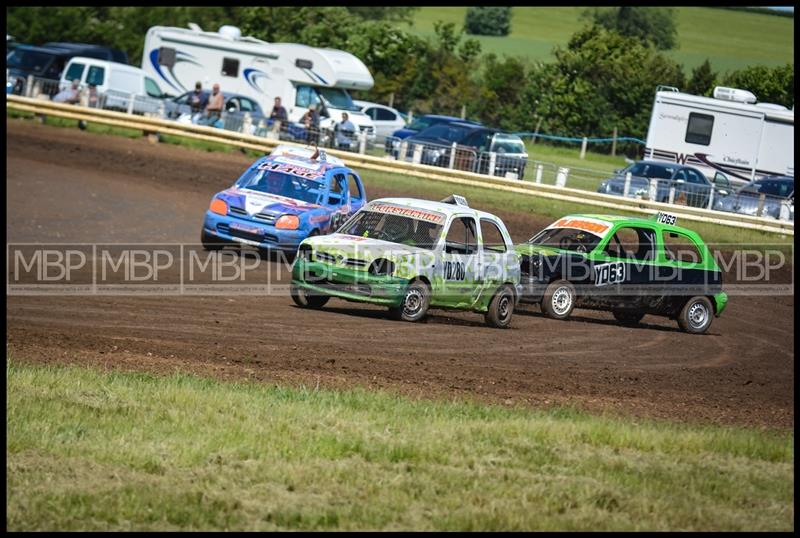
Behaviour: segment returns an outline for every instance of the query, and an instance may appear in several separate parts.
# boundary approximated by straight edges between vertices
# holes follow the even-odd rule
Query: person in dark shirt
[[[190,106],[193,123],[197,123],[201,114],[202,114],[208,102],[208,97],[206,93],[202,91],[202,84],[198,81],[195,86],[195,90],[190,94],[188,102]]]

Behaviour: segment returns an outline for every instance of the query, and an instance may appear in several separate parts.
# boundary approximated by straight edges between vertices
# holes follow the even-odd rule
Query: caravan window
[[[223,76],[236,77],[238,76],[239,64],[239,60],[235,59],[227,58],[223,58],[222,69],[221,73]]]
[[[176,51],[174,48],[166,47],[160,47],[158,54],[158,63],[166,67],[173,67],[176,62]]]
[[[690,112],[685,140],[688,143],[703,145],[709,146],[713,127],[714,118],[710,115],[691,113]]]

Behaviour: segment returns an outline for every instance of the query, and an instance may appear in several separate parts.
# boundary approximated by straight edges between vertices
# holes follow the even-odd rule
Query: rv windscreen
[[[337,88],[325,88],[317,87],[315,89],[320,97],[321,97],[326,106],[336,109],[354,111],[358,111],[360,110],[353,102],[349,94],[346,90]]]

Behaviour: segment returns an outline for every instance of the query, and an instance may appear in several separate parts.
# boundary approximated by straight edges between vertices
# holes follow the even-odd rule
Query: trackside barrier
[[[712,223],[735,228],[756,230],[794,236],[794,222],[735,214],[727,214],[698,207],[682,206],[677,212],[675,207],[668,204],[647,200],[634,199],[570,188],[482,175],[467,171],[456,170],[337,150],[329,149],[327,153],[339,157],[349,166],[393,173],[400,173],[425,179],[475,187],[486,188],[599,207],[648,214],[660,212],[669,212],[684,220]],[[7,94],[7,108],[26,111],[41,115],[50,115],[140,130],[151,133],[163,133],[236,146],[257,151],[269,151],[278,145],[291,143],[205,126],[179,124],[173,121],[77,106],[21,97]]]

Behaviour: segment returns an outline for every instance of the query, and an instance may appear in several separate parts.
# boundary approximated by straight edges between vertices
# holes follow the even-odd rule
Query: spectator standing
[[[306,139],[309,144],[318,144],[319,138],[319,129],[320,117],[316,110],[316,106],[312,104],[304,115],[302,120],[306,130]]]
[[[88,88],[88,106],[91,108],[98,108],[99,104],[98,94],[97,92],[97,88],[95,84],[90,84]]]
[[[270,115],[270,119],[274,121],[284,122],[288,121],[288,115],[286,110],[281,104],[281,97],[275,97],[274,101],[274,105]]]
[[[205,108],[205,125],[213,125],[217,120],[221,119],[221,114],[224,103],[224,97],[220,89],[219,84],[215,83],[212,88],[212,93],[208,98],[208,102]]]
[[[65,89],[58,93],[52,98],[54,102],[71,104],[75,104],[79,102],[80,98],[78,88],[79,84],[79,80],[75,79],[72,82],[70,87]]]
[[[208,103],[208,95],[202,91],[202,84],[198,81],[195,86],[195,90],[190,95],[188,101],[191,111],[192,123],[198,123],[200,117]]]
[[[347,112],[342,112],[342,120],[335,125],[335,135],[337,147],[341,149],[350,150],[353,143],[356,129],[354,124],[350,121]]]

